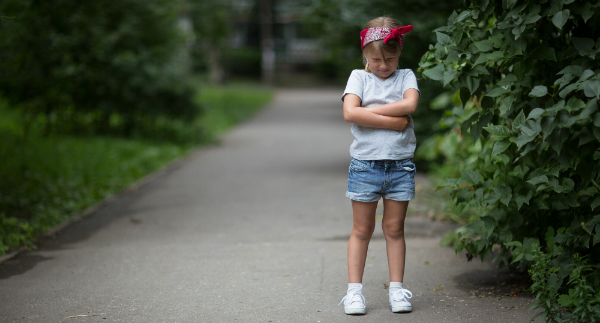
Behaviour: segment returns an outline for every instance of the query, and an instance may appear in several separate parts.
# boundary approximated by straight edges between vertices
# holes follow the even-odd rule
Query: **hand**
[[[401,116],[399,117],[389,117],[391,122],[389,130],[390,129],[398,131],[403,131],[410,124],[410,120],[409,116]]]

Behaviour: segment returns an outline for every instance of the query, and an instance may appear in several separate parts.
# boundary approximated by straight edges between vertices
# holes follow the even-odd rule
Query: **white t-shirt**
[[[350,148],[351,157],[361,160],[399,160],[413,158],[416,147],[416,140],[412,118],[407,128],[402,131],[366,127],[353,124],[351,131],[355,138]],[[353,70],[348,80],[342,99],[343,101],[346,94],[354,94],[360,97],[362,101],[361,107],[367,108],[401,100],[405,91],[412,88],[418,90],[417,80],[413,71],[409,69],[397,69],[387,80],[382,80],[373,74],[362,70]]]

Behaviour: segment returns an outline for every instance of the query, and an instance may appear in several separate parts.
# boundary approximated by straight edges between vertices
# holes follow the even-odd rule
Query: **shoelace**
[[[412,298],[412,294],[409,290],[405,289],[395,288],[390,291],[390,297],[392,301],[396,302],[400,302],[404,301],[408,302],[408,299]]]
[[[346,305],[349,305],[355,302],[366,303],[364,296],[362,294],[362,290],[358,289],[348,292],[348,293],[341,301],[338,305],[338,306],[342,304],[343,303]],[[346,300],[348,301],[347,304],[346,304]]]

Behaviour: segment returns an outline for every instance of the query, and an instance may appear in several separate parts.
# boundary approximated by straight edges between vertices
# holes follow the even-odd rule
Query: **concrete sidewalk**
[[[44,240],[39,250],[23,253],[0,264],[0,322],[381,322],[528,322],[533,313],[527,310],[532,297],[519,291],[519,282],[506,270],[497,270],[494,265],[476,260],[468,263],[463,255],[455,256],[452,249],[439,247],[440,236],[451,226],[429,220],[421,211],[424,198],[412,202],[406,227],[407,241],[407,266],[404,285],[413,292],[413,313],[396,315],[390,312],[384,285],[389,281],[383,236],[379,227],[370,246],[364,281],[367,316],[346,316],[338,304],[345,293],[347,283],[346,248],[352,222],[350,202],[344,196],[349,162],[350,126],[343,121],[339,90],[278,90],[275,101],[256,117],[225,136],[220,145],[203,149],[134,190],[124,193],[87,218]],[[427,185],[426,179],[418,175],[418,186]]]

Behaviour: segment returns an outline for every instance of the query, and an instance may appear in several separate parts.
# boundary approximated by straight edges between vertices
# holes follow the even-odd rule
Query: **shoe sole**
[[[364,309],[345,309],[345,314],[352,315],[362,315],[366,314],[366,308]]]
[[[403,312],[410,312],[412,311],[412,307],[402,306],[400,307],[391,307],[392,312],[396,313]]]

